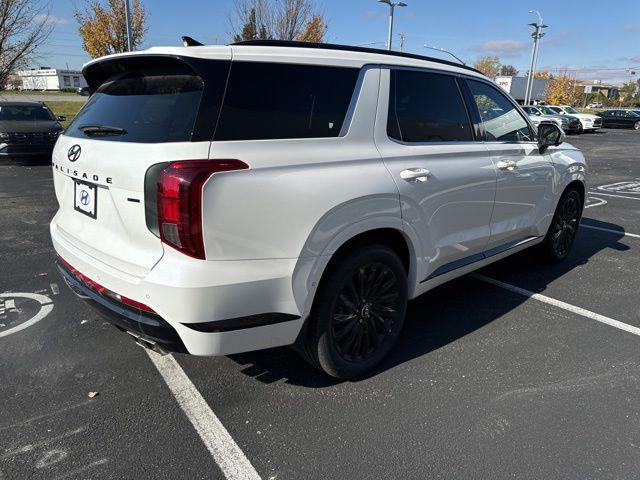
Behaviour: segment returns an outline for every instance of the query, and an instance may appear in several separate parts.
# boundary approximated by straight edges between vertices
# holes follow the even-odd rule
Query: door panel
[[[417,233],[421,242],[418,263],[418,280],[422,281],[481,259],[490,237],[490,222],[496,187],[496,174],[494,165],[485,147],[481,142],[465,141],[406,142],[401,139],[393,139],[395,124],[388,127],[389,111],[389,93],[392,82],[390,70],[382,70],[379,106],[375,135],[376,143],[387,167],[399,190],[403,219]],[[413,98],[409,95],[399,95],[390,102],[401,101],[408,105],[405,119],[415,120],[414,129],[400,124],[400,129],[408,130],[414,140],[438,130],[441,139],[468,135],[459,131],[472,126],[455,123],[456,112],[439,112],[439,116],[449,116],[446,120],[441,121],[436,118],[415,118],[421,114],[415,111],[420,102],[426,102],[431,115],[439,110],[440,104],[432,99]],[[448,104],[459,101],[466,116],[461,98],[444,98]],[[447,94],[460,95],[454,82],[454,90],[446,89]],[[434,92],[425,85],[424,91]]]
[[[544,235],[553,214],[553,166],[548,156],[540,154],[533,130],[513,102],[494,86],[487,83],[473,80],[466,81],[481,118],[486,141],[485,145],[497,170],[497,185],[494,209],[491,220],[491,237],[489,246],[492,251],[518,242],[528,237]]]
[[[540,236],[545,234],[553,213],[553,166],[548,156],[539,154],[537,144],[506,144],[486,143],[498,173],[496,197],[491,223],[491,233],[490,248],[495,248],[532,236]]]

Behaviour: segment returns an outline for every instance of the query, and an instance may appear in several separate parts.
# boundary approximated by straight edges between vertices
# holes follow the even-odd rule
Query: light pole
[[[534,32],[530,35],[534,38],[534,43],[532,49],[531,60],[524,101],[524,105],[529,105],[531,100],[533,88],[533,83],[535,72],[535,68],[537,60],[540,39],[546,34],[541,31],[548,26],[543,24],[541,13],[535,10],[530,10],[529,13],[535,13],[538,17],[538,22],[529,24],[530,26],[534,27]]]
[[[387,46],[387,50],[391,50],[392,46],[393,24],[394,13],[395,7],[404,7],[408,6],[405,2],[393,2],[390,0],[378,0],[378,2],[387,4],[390,8],[389,24]]]
[[[133,51],[133,45],[131,27],[131,14],[130,9],[129,0],[124,0],[125,6],[125,19],[126,23],[127,45],[127,51]]]

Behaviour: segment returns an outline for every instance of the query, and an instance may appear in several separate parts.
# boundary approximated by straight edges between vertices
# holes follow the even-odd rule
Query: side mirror
[[[65,121],[67,120],[66,116],[58,116],[57,119],[59,121]]]
[[[538,144],[540,152],[542,153],[550,146],[558,146],[564,141],[565,137],[563,130],[558,127],[556,123],[541,123],[538,127]]]

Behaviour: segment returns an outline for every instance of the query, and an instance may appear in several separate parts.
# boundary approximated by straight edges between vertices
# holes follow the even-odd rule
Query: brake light
[[[239,160],[225,159],[223,160],[193,160],[172,162],[160,173],[157,183],[157,202],[158,220],[160,237],[162,241],[185,254],[198,259],[205,259],[204,245],[202,230],[202,191],[205,183],[211,175],[221,172],[248,169],[249,165]]]

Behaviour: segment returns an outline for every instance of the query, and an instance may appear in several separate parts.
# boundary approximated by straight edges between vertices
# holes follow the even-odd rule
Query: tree
[[[474,64],[474,68],[482,73],[488,77],[493,79],[499,75],[501,68],[501,64],[499,58],[496,56],[486,56],[478,59]]]
[[[631,81],[626,83],[620,88],[619,95],[620,103],[629,106],[635,106],[640,105],[640,79],[636,82]]]
[[[233,35],[234,41],[261,39],[296,40],[322,42],[327,28],[325,19],[316,9],[315,0],[234,0],[234,11],[229,16],[229,21]]]
[[[578,87],[576,79],[565,72],[557,76],[550,76],[545,92],[545,102],[552,105],[576,105],[581,103],[583,94],[580,88]]]
[[[0,0],[0,88],[6,86],[10,73],[26,67],[33,58],[38,47],[46,41],[53,29],[53,22],[49,22],[50,18],[46,10],[46,3],[40,0]]]
[[[305,28],[304,32],[297,37],[296,40],[308,42],[323,43],[325,34],[327,29],[326,23],[321,15],[316,14],[310,19]]]
[[[502,65],[500,69],[500,75],[503,76],[517,76],[518,74],[518,70],[512,65]]]
[[[125,7],[124,0],[107,0],[105,7],[100,0],[85,0],[85,10],[75,10],[74,15],[79,25],[79,32],[83,41],[83,49],[93,58],[115,53],[127,52],[127,41]],[[139,47],[142,43],[147,30],[146,22],[147,14],[140,0],[133,0],[131,19],[132,50]]]

